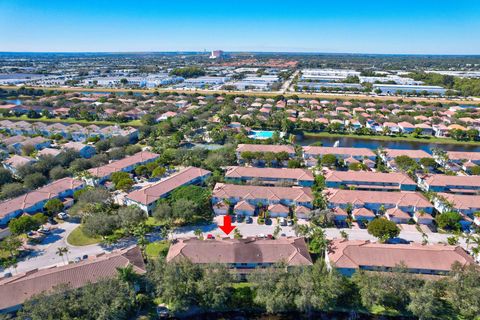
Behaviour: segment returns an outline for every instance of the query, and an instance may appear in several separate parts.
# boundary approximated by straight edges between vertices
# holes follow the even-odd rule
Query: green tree
[[[121,207],[118,211],[118,219],[119,217],[121,227],[125,229],[128,232],[132,232],[135,227],[142,223],[146,221],[147,217],[146,213],[143,210],[136,206],[129,206],[125,207]]]
[[[39,226],[38,222],[29,215],[24,215],[20,217],[12,219],[9,223],[8,226],[13,235],[17,235],[21,234],[26,233],[32,230],[36,230]]]
[[[203,269],[203,274],[202,279],[197,282],[197,292],[199,299],[199,305],[208,311],[225,310],[227,307],[232,295],[231,283],[233,279],[230,272],[225,265],[206,265]]]
[[[49,214],[55,214],[60,212],[64,209],[64,205],[62,201],[61,200],[57,198],[54,198],[49,200],[45,203],[44,208]]]
[[[39,173],[33,173],[24,177],[24,187],[31,190],[36,189],[46,184],[48,180],[47,179],[43,174]]]
[[[326,167],[333,167],[336,165],[337,161],[337,159],[335,155],[331,154],[327,154],[323,156],[322,156],[321,160],[321,164]]]
[[[437,225],[441,228],[447,230],[459,230],[460,228],[461,215],[457,212],[451,211],[452,212],[447,212],[437,215],[436,218]]]
[[[424,285],[415,289],[410,292],[410,298],[411,300],[407,308],[413,315],[421,320],[440,319],[449,319],[453,317],[452,311],[444,298],[445,294],[445,290],[442,281],[426,281]]]
[[[473,264],[465,266],[462,266],[456,261],[452,267],[451,277],[447,280],[446,299],[454,309],[454,314],[462,316],[465,319],[477,319],[480,314],[480,288],[478,285],[480,282],[480,272],[477,266]]]
[[[163,221],[170,220],[173,218],[172,209],[170,205],[165,201],[158,201],[157,205],[152,214],[154,219],[158,221]]]
[[[379,241],[384,242],[399,235],[400,231],[399,227],[395,223],[384,218],[376,218],[369,223],[367,229],[369,234],[373,235],[379,239]]]
[[[121,190],[126,192],[130,190],[133,187],[134,183],[133,179],[129,177],[118,181],[119,182],[115,184],[115,186],[117,190]]]

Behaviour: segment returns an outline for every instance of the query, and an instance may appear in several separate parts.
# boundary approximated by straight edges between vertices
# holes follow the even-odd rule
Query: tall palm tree
[[[69,261],[68,255],[69,249],[66,247],[58,247],[56,253],[57,255],[61,257],[63,262],[65,263],[65,261],[63,257],[65,255],[67,259],[67,265]]]

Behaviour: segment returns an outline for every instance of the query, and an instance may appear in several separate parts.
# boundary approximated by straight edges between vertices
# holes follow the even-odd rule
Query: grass
[[[134,120],[127,122],[123,123],[119,123],[112,121],[98,121],[80,120],[69,118],[65,119],[57,118],[51,118],[43,117],[32,119],[34,118],[29,118],[25,115],[19,117],[11,116],[10,117],[4,116],[0,116],[0,120],[8,120],[34,122],[61,123],[77,124],[94,125],[103,125],[107,126],[111,125],[130,126],[142,126],[141,120]]]
[[[422,136],[417,138],[410,135],[402,136],[393,136],[367,135],[345,134],[340,133],[318,132],[305,132],[304,135],[306,138],[325,137],[340,138],[344,137],[356,139],[374,140],[383,141],[402,141],[422,143],[445,144],[470,145],[480,145],[480,142],[470,141],[459,141],[449,138],[442,138],[426,136]]]
[[[70,233],[67,238],[67,242],[71,245],[76,246],[84,246],[98,243],[102,240],[101,239],[100,237],[89,237],[83,233],[82,226],[79,226]]]
[[[150,243],[145,247],[145,253],[147,257],[152,258],[156,258],[161,256],[165,256],[167,255],[170,244],[168,241],[158,241]]]
[[[154,227],[162,226],[166,223],[165,222],[159,221],[152,217],[148,217],[146,223],[147,226]]]

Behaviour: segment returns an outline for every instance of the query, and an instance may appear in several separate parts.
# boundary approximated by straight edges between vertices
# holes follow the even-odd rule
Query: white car
[[[57,217],[60,219],[64,220],[68,218],[68,214],[64,212],[61,212],[57,214]]]

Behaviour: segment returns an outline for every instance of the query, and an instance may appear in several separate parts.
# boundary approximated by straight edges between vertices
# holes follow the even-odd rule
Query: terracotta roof
[[[465,160],[476,161],[480,161],[480,152],[471,152],[453,151],[446,151],[447,155],[450,160]]]
[[[304,153],[315,155],[322,155],[331,154],[338,155],[355,156],[359,156],[374,157],[375,153],[371,150],[366,148],[359,148],[337,147],[329,147],[311,146],[303,147]]]
[[[246,167],[237,167],[228,167],[225,174],[225,177],[232,178],[250,177],[255,178],[269,178],[288,179],[303,180],[310,181],[314,181],[313,173],[309,170],[305,169],[281,168],[268,168]]]
[[[412,217],[409,214],[398,208],[391,208],[386,210],[385,214],[391,217],[397,218],[400,219],[408,219]]]
[[[273,153],[286,152],[290,154],[296,153],[295,152],[294,147],[290,145],[271,145],[251,144],[239,144],[236,150],[238,152],[243,152],[247,151],[254,152],[275,152]]]
[[[19,210],[23,210],[28,208],[42,201],[48,200],[52,198],[58,197],[59,194],[65,191],[75,189],[83,185],[81,181],[71,178],[67,177],[62,179],[57,180],[45,186],[12,199],[4,201],[0,203],[0,217],[3,217],[8,214],[15,211]]]
[[[92,175],[96,177],[101,178],[106,177],[115,172],[121,171],[122,169],[141,163],[158,158],[160,155],[146,151],[142,151],[130,156],[129,156],[120,160],[114,161],[110,163],[103,166],[98,167],[89,169],[88,172]]]
[[[4,161],[4,163],[11,167],[16,168],[18,168],[22,166],[32,162],[36,160],[35,159],[28,157],[21,156],[17,155],[13,155],[13,156]]]
[[[268,206],[268,211],[276,213],[278,212],[283,213],[289,213],[289,208],[286,206],[282,204],[272,204]]]
[[[34,295],[51,290],[56,286],[62,284],[66,284],[71,288],[79,288],[89,283],[95,283],[103,279],[116,277],[118,273],[117,268],[125,267],[132,265],[135,272],[141,274],[146,273],[146,268],[139,248],[135,246],[130,248],[102,255],[76,263],[58,267],[54,267],[40,270],[36,269],[23,274],[19,274],[9,278],[4,278],[0,279],[0,310],[16,306],[22,304]]]
[[[184,258],[189,260],[194,263],[223,263],[227,264],[240,263],[273,263],[284,262],[289,266],[311,265],[312,261],[305,243],[304,238],[289,238],[271,239],[258,239],[254,238],[240,239],[207,240],[189,239],[181,239],[170,247],[166,260],[169,262]]]
[[[309,202],[313,201],[312,192],[310,188],[305,188],[294,187],[290,188],[286,187],[253,186],[247,185],[238,185],[217,183],[214,188],[212,195],[212,197],[221,198],[239,198],[244,200],[249,199],[258,199],[277,200],[286,199],[301,202]]]
[[[372,203],[389,204],[399,206],[414,206],[422,208],[434,206],[419,192],[380,192],[372,191],[354,190],[332,189],[327,189],[323,192],[327,197],[328,201],[335,204],[347,204],[349,203],[362,205],[366,203]]]
[[[382,244],[361,240],[342,241],[334,240],[331,244],[330,251],[328,255],[330,262],[334,264],[336,268],[356,268],[368,266],[375,267],[394,267],[402,263],[411,269],[433,270],[440,271],[450,271],[453,263],[457,261],[463,265],[473,264],[474,260],[459,246],[434,245],[408,244]]]
[[[361,207],[363,208],[357,208],[352,211],[352,215],[356,217],[360,216],[361,217],[375,217],[375,215],[371,210]]]
[[[455,209],[464,210],[466,210],[480,208],[480,195],[465,195],[446,193],[438,193],[438,196],[442,196],[444,198],[449,202],[453,204]]]
[[[247,202],[245,201],[240,201],[234,206],[234,210],[247,211],[254,211],[255,209],[255,207]]]
[[[480,176],[454,176],[439,174],[433,174],[422,177],[426,183],[430,186],[440,186],[444,187],[451,186],[466,186],[471,187],[480,188]]]
[[[77,151],[81,151],[83,148],[88,147],[94,148],[93,146],[87,145],[80,142],[69,142],[63,145],[64,150],[65,149],[71,149]]]
[[[158,200],[163,196],[167,194],[177,188],[188,183],[196,178],[203,177],[210,174],[212,172],[200,168],[192,167],[187,167],[179,172],[172,175],[164,180],[147,187],[132,192],[127,195],[127,198],[136,202],[147,205]]]
[[[404,173],[385,173],[379,172],[357,171],[330,171],[325,175],[325,180],[335,182],[352,181],[370,183],[393,183],[402,184],[417,185],[414,181]]]
[[[424,151],[419,149],[417,150],[401,149],[384,149],[388,158],[395,158],[401,156],[407,156],[413,159],[429,158],[433,157],[431,155]]]

